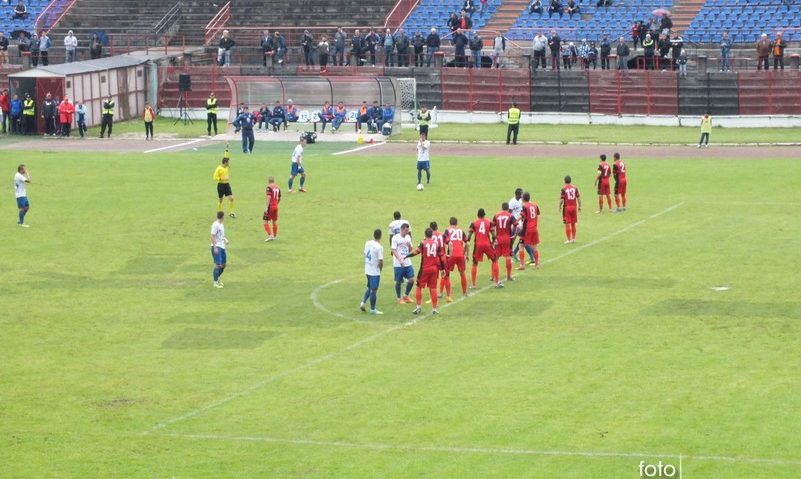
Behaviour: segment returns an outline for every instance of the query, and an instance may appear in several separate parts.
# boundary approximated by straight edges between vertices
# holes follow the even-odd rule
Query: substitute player
[[[626,197],[627,185],[626,166],[620,157],[620,153],[614,153],[613,174],[615,182],[614,188],[616,207],[616,211],[620,212],[622,211],[626,211],[626,206],[627,202]]]
[[[412,250],[412,241],[409,232],[410,229],[408,223],[401,224],[400,232],[393,236],[391,243],[391,249],[393,257],[395,288],[398,304],[411,303],[413,302],[409,295],[413,286],[414,275],[414,271],[411,260],[408,257]],[[405,279],[407,283],[405,293],[402,297],[401,295],[401,286]]]
[[[217,183],[218,205],[217,210],[222,212],[223,206],[223,199],[227,197],[229,201],[229,216],[235,218],[236,216],[234,212],[234,198],[230,184],[229,161],[229,156],[224,156],[220,165],[214,170],[213,178]],[[226,154],[228,151],[226,147]]]
[[[278,207],[281,200],[281,193],[280,189],[277,185],[273,176],[268,177],[268,184],[266,188],[266,196],[267,206],[263,214],[264,228],[267,235],[266,241],[272,241],[277,239],[278,229]],[[272,223],[272,229],[270,224],[270,223]]]
[[[510,211],[508,202],[503,202],[501,211],[495,214],[491,222],[495,235],[495,254],[496,258],[506,257],[506,262],[507,280],[512,282],[512,251],[511,247],[514,237],[517,233],[518,229],[518,223]]]
[[[427,133],[421,133],[417,145],[417,150],[418,154],[417,159],[417,178],[418,186],[422,185],[422,171],[425,170],[426,174],[426,185],[430,184],[430,142],[427,138]]]
[[[433,238],[433,231],[430,227],[425,230],[425,238],[416,249],[408,254],[407,258],[418,254],[422,255],[420,268],[417,279],[417,286],[415,291],[416,299],[416,307],[412,313],[419,314],[422,309],[422,289],[428,287],[432,304],[432,314],[438,314],[437,277],[445,271],[445,260],[444,253],[437,240]]]
[[[476,288],[477,264],[482,261],[485,255],[491,262],[491,278],[497,288],[502,288],[504,284],[499,281],[499,270],[496,257],[492,245],[494,242],[491,221],[485,218],[486,214],[484,208],[479,208],[477,214],[478,218],[471,223],[467,239],[468,243],[475,236],[475,242],[473,250],[473,260],[471,270],[471,287]]]
[[[296,176],[300,173],[300,192],[307,192],[304,187],[306,176],[305,170],[302,164],[302,160],[306,139],[301,135],[292,155],[291,166],[291,174],[288,183],[288,192],[293,193],[293,183]]]
[[[365,306],[369,298],[370,308],[370,314],[375,315],[380,315],[384,313],[376,309],[377,293],[379,286],[381,273],[383,266],[383,246],[379,245],[382,234],[381,229],[375,229],[373,235],[373,239],[366,242],[364,247],[365,269],[365,273],[367,280],[367,287],[360,305],[361,311],[366,312]]]
[[[229,241],[225,235],[225,231],[223,223],[225,215],[223,211],[217,211],[216,220],[211,227],[211,253],[215,266],[213,272],[213,277],[214,281],[213,286],[217,288],[223,288],[223,284],[219,279],[223,273],[227,263],[226,247]]]
[[[576,235],[576,226],[578,218],[578,214],[581,210],[581,203],[580,194],[578,188],[572,185],[572,180],[569,175],[564,178],[565,185],[561,189],[559,208],[563,218],[563,222],[565,225],[566,239],[565,244],[574,243]]]
[[[444,235],[444,239],[447,250],[447,266],[444,280],[445,280],[446,302],[452,302],[450,274],[456,267],[460,275],[463,296],[468,297],[468,284],[466,274],[466,264],[465,259],[469,252],[469,244],[465,241],[466,236],[463,230],[459,227],[457,218],[451,217],[449,221],[450,225],[446,230]]]
[[[521,229],[525,232],[523,236],[523,244],[525,249],[533,259],[533,265],[535,269],[539,269],[539,256],[538,245],[540,242],[538,230],[538,219],[540,215],[540,210],[536,202],[531,201],[531,196],[529,192],[525,192],[522,197],[524,202],[521,215],[522,221],[522,225]],[[522,265],[524,260],[524,254],[521,249],[520,254],[521,269],[526,268]]]
[[[611,210],[611,197],[609,180],[611,175],[611,167],[607,162],[607,158],[605,154],[600,154],[600,162],[597,169],[598,173],[595,179],[595,185],[597,186],[599,210],[596,213],[602,213],[603,209],[603,203],[604,197],[606,198],[609,210]]]
[[[18,209],[18,226],[26,228],[30,226],[24,222],[25,217],[30,207],[29,201],[27,197],[27,183],[31,183],[31,178],[29,172],[24,164],[20,164],[14,178],[14,184],[16,201]]]

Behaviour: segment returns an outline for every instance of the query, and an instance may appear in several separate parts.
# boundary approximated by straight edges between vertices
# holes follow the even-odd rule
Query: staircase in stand
[[[673,30],[679,33],[683,33],[690,25],[692,21],[698,14],[705,3],[705,0],[675,0],[671,9],[672,14],[671,18],[673,22]]]
[[[493,33],[499,31],[505,33],[509,31],[520,15],[531,2],[527,0],[504,0],[498,8],[495,13],[486,25],[482,29],[482,31]],[[542,2],[546,4],[547,2]]]

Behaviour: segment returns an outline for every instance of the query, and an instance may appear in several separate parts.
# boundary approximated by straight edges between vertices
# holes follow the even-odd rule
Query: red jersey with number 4
[[[611,175],[611,167],[606,161],[600,163],[597,170],[599,173],[599,180],[604,182],[608,182]]]
[[[419,245],[416,252],[421,255],[421,271],[436,271],[443,268],[444,264],[443,255],[443,251],[436,239],[432,238],[425,238]]]
[[[445,244],[450,245],[450,257],[464,257],[465,247],[465,234],[461,228],[457,227],[450,227],[445,231],[444,240]]]
[[[491,227],[491,221],[485,218],[481,218],[474,221],[470,226],[470,230],[473,234],[475,238],[475,245],[491,245],[490,235]]]
[[[613,165],[613,175],[616,182],[626,182],[626,166],[624,162],[620,160],[616,160]]]
[[[566,184],[561,190],[561,199],[563,200],[565,208],[569,209],[573,209],[577,208],[577,200],[580,196],[579,191],[576,187],[571,184]]]
[[[277,208],[279,203],[281,199],[281,193],[280,188],[276,185],[267,186],[266,193],[269,208]]]
[[[512,237],[517,224],[517,221],[509,211],[501,211],[494,216],[492,223],[495,229],[496,236],[499,242],[502,240],[508,240]]]

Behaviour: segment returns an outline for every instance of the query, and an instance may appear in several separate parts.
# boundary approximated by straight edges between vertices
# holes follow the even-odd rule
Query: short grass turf
[[[209,232],[217,202],[211,174],[220,156],[219,147],[154,155],[22,153],[31,170],[29,229],[18,228],[10,181],[18,160],[0,159],[8,178],[0,213],[4,242],[0,288],[0,442],[4,477],[371,478],[639,477],[639,462],[683,464],[683,477],[771,478],[801,475],[797,436],[800,361],[795,340],[801,332],[801,287],[796,262],[801,226],[796,215],[801,164],[790,160],[745,161],[708,158],[677,160],[629,158],[629,211],[619,214],[595,214],[594,161],[576,158],[515,160],[448,157],[444,146],[433,159],[432,185],[417,193],[413,157],[329,155],[342,145],[309,145],[306,157],[309,193],[283,196],[278,242],[265,243],[261,220],[266,177],[275,174],[284,190],[292,144],[259,144],[253,157],[233,156],[231,174],[238,218],[225,220],[230,255],[222,290],[212,289]],[[465,227],[479,206],[494,213],[517,185],[531,190],[541,206],[542,269],[520,274],[502,290],[488,289],[411,324],[411,306],[394,304],[390,264],[384,270],[378,305],[387,314],[375,319],[357,311],[364,288],[362,248],[374,228],[385,229],[395,209],[401,210],[419,238],[427,222],[457,216]],[[557,205],[563,175],[572,174],[584,200],[576,245],[565,245]],[[480,265],[479,287],[488,285],[489,266]]]

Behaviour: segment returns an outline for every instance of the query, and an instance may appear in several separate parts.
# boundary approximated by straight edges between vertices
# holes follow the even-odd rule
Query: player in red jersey
[[[436,221],[431,221],[429,226],[433,232],[433,239],[437,241],[441,248],[444,255],[445,249],[445,245],[444,236],[442,232],[438,230],[438,225]],[[439,284],[438,293],[438,297],[442,299],[444,292],[445,277],[443,275],[440,280]],[[426,304],[427,304],[431,301],[427,301]]]
[[[278,208],[281,198],[281,190],[275,183],[274,177],[270,176],[268,180],[268,184],[266,188],[267,206],[263,214],[264,228],[267,235],[266,241],[271,241],[277,239],[278,229]],[[270,222],[272,222],[272,228],[271,230]]]
[[[525,252],[528,251],[534,258],[534,265],[535,269],[539,269],[539,256],[538,245],[540,242],[538,230],[538,219],[540,215],[540,210],[536,202],[531,201],[531,196],[529,192],[524,192],[522,197],[524,202],[521,213],[522,229],[525,232],[523,236],[523,243],[525,248],[519,251],[521,265],[518,269],[525,270]]]
[[[457,218],[451,217],[449,221],[450,225],[446,230],[444,236],[445,243],[447,247],[447,266],[444,278],[446,295],[446,302],[452,302],[450,274],[456,267],[459,271],[463,296],[468,296],[468,284],[466,274],[466,264],[465,259],[469,252],[469,245],[466,241],[466,236],[463,230],[459,227]]]
[[[564,179],[565,184],[561,190],[561,194],[559,208],[563,216],[563,221],[565,228],[567,239],[564,244],[574,243],[576,235],[576,225],[578,218],[578,214],[581,210],[581,202],[579,190],[571,184],[572,180],[570,176],[566,176]]]
[[[620,158],[620,153],[614,153],[613,174],[615,181],[614,191],[615,195],[616,211],[626,211],[626,192],[627,188],[626,165]]]
[[[596,213],[601,213],[603,210],[603,199],[606,198],[608,205],[608,209],[611,210],[611,195],[609,182],[611,174],[611,166],[606,162],[607,158],[605,154],[600,154],[600,162],[597,169],[598,173],[595,180],[596,187],[597,185],[599,209]]]
[[[468,243],[475,234],[475,242],[473,252],[473,260],[471,270],[471,287],[476,288],[477,265],[485,256],[492,261],[491,274],[492,280],[499,289],[504,286],[499,280],[499,270],[496,257],[492,245],[494,241],[492,228],[490,220],[485,218],[486,214],[484,209],[480,208],[477,213],[478,218],[471,223],[467,239]]]
[[[425,238],[414,251],[413,251],[406,257],[411,257],[421,253],[421,263],[417,278],[415,295],[416,297],[416,307],[413,313],[418,315],[422,309],[422,289],[428,287],[432,304],[432,314],[438,314],[437,279],[439,275],[444,273],[445,267],[445,259],[444,252],[437,240],[433,238],[433,229],[427,228],[425,232]]]
[[[497,258],[505,257],[506,261],[507,281],[513,281],[511,274],[512,268],[512,245],[515,236],[518,230],[518,222],[509,210],[509,204],[505,201],[502,205],[502,210],[495,215],[491,223],[495,234],[495,254]]]

